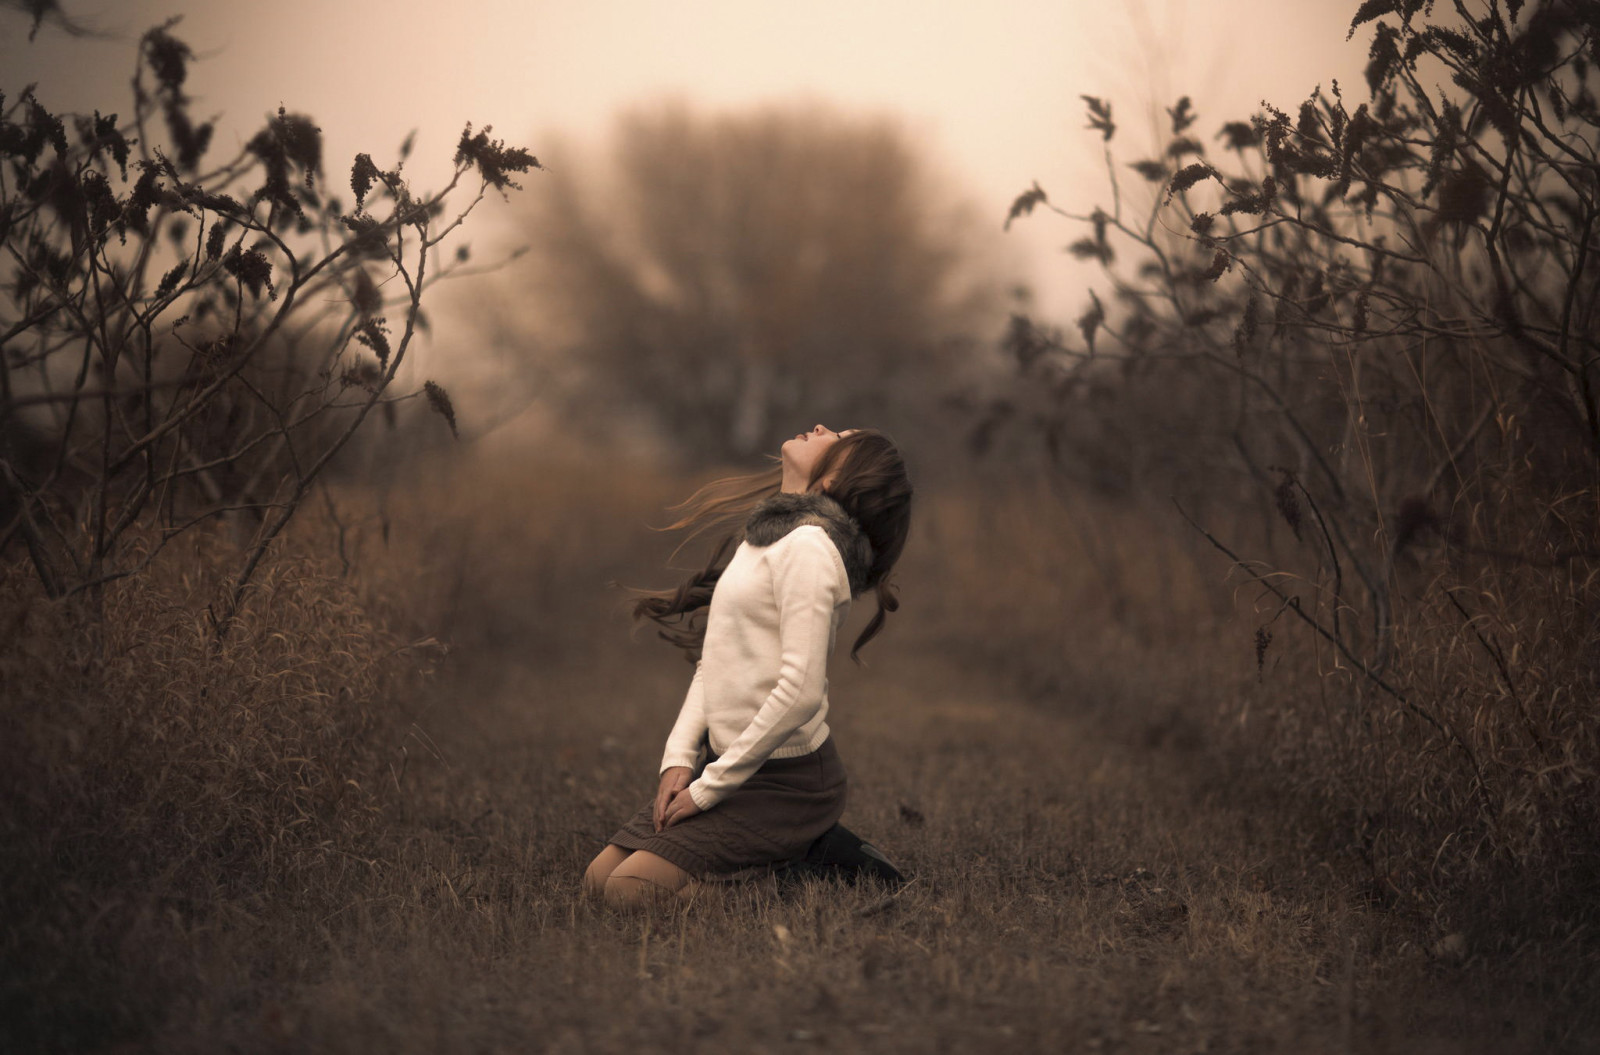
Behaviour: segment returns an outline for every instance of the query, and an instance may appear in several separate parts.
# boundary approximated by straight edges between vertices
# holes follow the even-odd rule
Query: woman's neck
[[[837,472],[831,472],[813,488],[804,474],[785,465],[783,468],[779,492],[798,493],[803,493],[813,490],[824,491],[833,483],[837,476]]]

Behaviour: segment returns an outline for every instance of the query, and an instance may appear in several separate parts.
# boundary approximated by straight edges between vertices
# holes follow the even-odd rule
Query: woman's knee
[[[650,881],[636,876],[621,876],[613,874],[603,884],[603,897],[608,906],[619,909],[634,909],[648,905],[665,903],[676,895]]]
[[[605,901],[613,907],[627,909],[643,907],[648,904],[672,903],[691,885],[693,879],[685,870],[658,856],[645,851],[638,851],[612,870],[603,886]]]
[[[606,883],[616,869],[631,856],[631,852],[614,844],[609,844],[592,860],[583,877],[583,890],[587,895],[597,898],[604,896]]]

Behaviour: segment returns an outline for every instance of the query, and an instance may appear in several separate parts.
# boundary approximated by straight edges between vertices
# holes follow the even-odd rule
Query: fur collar
[[[785,536],[796,527],[810,525],[822,527],[842,557],[853,597],[865,591],[873,557],[872,547],[859,525],[834,498],[819,492],[779,492],[762,501],[751,513],[745,527],[745,540],[755,546],[769,546]]]

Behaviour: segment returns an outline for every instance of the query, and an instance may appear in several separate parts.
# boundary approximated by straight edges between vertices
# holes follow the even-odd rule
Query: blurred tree
[[[562,165],[546,201],[531,203],[541,314],[552,353],[580,367],[570,394],[586,417],[596,405],[642,413],[679,449],[700,457],[743,458],[816,421],[883,424],[906,436],[949,383],[951,371],[978,343],[973,335],[992,331],[991,291],[967,263],[978,242],[975,223],[941,195],[922,156],[895,123],[812,108],[776,108],[725,116],[708,116],[674,105],[627,114],[617,123],[605,181]]]

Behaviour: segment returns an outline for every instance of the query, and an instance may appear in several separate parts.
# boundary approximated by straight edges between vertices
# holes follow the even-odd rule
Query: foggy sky
[[[184,17],[174,32],[199,53],[187,86],[197,119],[221,115],[216,145],[224,153],[242,144],[279,105],[312,115],[325,132],[329,183],[342,183],[354,153],[364,150],[386,165],[410,130],[419,130],[409,171],[420,189],[442,183],[461,126],[469,120],[559,165],[540,145],[555,130],[580,138],[602,135],[616,109],[669,95],[720,109],[799,98],[895,115],[930,146],[936,164],[998,228],[1012,199],[1036,178],[1062,206],[1086,210],[1106,196],[1099,135],[1084,130],[1082,93],[1112,98],[1121,128],[1115,147],[1122,162],[1144,156],[1164,119],[1160,106],[1189,93],[1202,117],[1195,130],[1207,142],[1224,120],[1247,116],[1265,98],[1286,109],[1335,76],[1358,98],[1369,32],[1345,43],[1353,0],[1131,0],[1127,3],[973,2],[931,4],[881,0],[814,0],[805,4],[720,0],[581,0],[460,0],[449,5],[412,0],[281,0],[275,3],[187,0],[64,0],[71,16],[117,39],[73,39],[47,26],[30,46],[25,15],[0,6],[0,86],[10,99],[34,80],[45,106],[59,110],[125,109],[138,33],[174,13]],[[1011,230],[1042,311],[1063,318],[1076,313],[1088,274],[1059,251],[1079,233],[1064,221],[1038,215]],[[480,238],[505,207],[493,202],[472,220]]]

